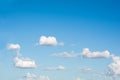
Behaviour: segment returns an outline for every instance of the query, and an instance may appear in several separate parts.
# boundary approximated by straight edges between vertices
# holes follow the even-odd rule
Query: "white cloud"
[[[120,76],[120,57],[116,56],[114,56],[112,57],[113,63],[109,64],[108,66],[112,72],[113,75],[116,76]]]
[[[112,54],[111,56],[108,50],[101,52],[91,52],[88,48],[84,48],[82,54],[83,57],[88,58],[108,58],[112,57]]]
[[[73,57],[77,57],[77,54],[76,54],[72,52],[71,53],[67,52],[64,52],[60,53],[56,53],[52,54],[52,56],[57,57],[61,57],[68,58]]]
[[[36,75],[28,72],[28,73],[25,74],[24,78],[27,80],[37,79],[36,78],[38,77]]]
[[[39,43],[41,44],[39,45],[48,45],[52,46],[57,45],[58,42],[57,41],[55,37],[51,36],[47,37],[45,36],[41,36],[40,39]]]
[[[28,59],[22,58],[24,57],[19,57],[20,53],[19,55],[20,45],[18,44],[10,44],[7,46],[8,50],[12,50],[16,51],[16,56],[14,58],[14,63],[15,67],[22,68],[36,68],[36,64],[34,60]]]
[[[21,78],[21,80],[22,80],[26,79],[24,80],[50,80],[48,76],[42,75],[38,76],[32,73],[28,73],[30,72],[26,73],[24,77]],[[24,79],[23,79],[23,78],[24,78]]]
[[[35,45],[39,45],[52,46],[57,46],[55,45],[63,46],[65,44],[62,42],[58,42],[56,38],[57,37],[51,36],[47,36],[49,37],[43,36],[41,36],[39,40],[39,41],[40,42]]]
[[[56,70],[65,70],[65,67],[61,65],[60,64],[57,68],[56,66]]]
[[[34,60],[26,59],[18,57],[15,57],[14,60],[15,67],[22,68],[36,68],[36,64]]]
[[[18,44],[14,44],[10,43],[12,44],[8,44],[7,48],[9,49],[7,50],[13,50],[17,51],[20,50],[20,45]]]
[[[65,70],[65,67],[61,65],[54,67],[48,67],[44,70]]]

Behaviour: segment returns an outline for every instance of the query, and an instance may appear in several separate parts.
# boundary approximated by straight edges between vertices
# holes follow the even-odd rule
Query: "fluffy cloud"
[[[61,65],[60,65],[56,67],[48,67],[44,70],[65,70],[65,67]]]
[[[60,53],[56,53],[52,54],[52,56],[57,57],[63,57],[67,58],[68,56],[68,58],[73,57],[77,57],[77,54],[76,54],[72,52],[71,53],[67,52],[64,52]]]
[[[112,72],[113,75],[116,76],[120,76],[120,57],[116,56],[114,56],[112,57],[113,63],[109,64],[108,66]]]
[[[15,56],[14,61],[15,67],[22,68],[36,68],[36,64],[34,60],[27,59],[16,57]]]
[[[36,64],[34,60],[22,58],[23,57],[19,57],[20,53],[19,55],[20,45],[18,44],[10,44],[7,46],[8,50],[12,50],[16,51],[16,56],[14,58],[14,63],[15,67],[22,68],[36,68]]]
[[[47,36],[49,37],[43,36],[41,36],[39,40],[39,43],[36,45],[41,45],[50,46],[54,46],[58,45],[63,46],[65,44],[63,42],[59,42],[58,44],[58,42],[56,38],[57,37],[51,36]]]
[[[7,50],[13,50],[17,51],[20,50],[20,45],[18,44],[8,44],[7,48],[9,49]]]
[[[39,45],[48,45],[52,46],[57,45],[58,42],[57,41],[55,37],[51,36],[47,37],[45,36],[41,36],[40,39],[39,43],[41,44]]]
[[[84,48],[82,54],[83,57],[88,58],[109,58],[113,55],[110,55],[109,51],[105,50],[107,51],[99,52],[91,52],[88,48]]]
[[[26,80],[30,80],[35,79],[38,77],[34,74],[30,73],[26,73],[24,77]]]

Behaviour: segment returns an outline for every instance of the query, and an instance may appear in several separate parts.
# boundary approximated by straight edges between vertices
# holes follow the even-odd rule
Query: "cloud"
[[[76,80],[81,80],[80,77],[77,77]]]
[[[65,67],[61,65],[60,64],[57,68],[56,66],[56,70],[65,70]]]
[[[21,80],[25,80],[23,79],[28,80],[50,80],[48,76],[42,75],[38,76],[34,74],[27,72],[29,73],[26,73],[24,77],[21,78]]]
[[[48,76],[40,76],[39,80],[50,80]]]
[[[18,57],[21,55],[19,53],[20,49],[20,45],[18,44],[10,44],[7,46],[8,50],[12,50],[16,51],[16,56],[14,58],[14,63],[15,67],[20,68],[36,68],[36,64],[34,60],[28,59],[22,58],[24,57]]]
[[[19,44],[15,44],[11,43],[12,44],[8,44],[7,49],[9,50],[13,50],[17,51],[20,50],[20,45]]]
[[[61,65],[60,65],[56,67],[48,67],[44,70],[65,70],[65,67]]]
[[[88,68],[84,67],[86,68],[79,68],[80,73],[81,72],[83,72],[87,73],[92,71],[92,69],[87,67]]]
[[[41,36],[39,40],[39,43],[35,44],[38,45],[51,46],[57,46],[55,45],[63,46],[65,44],[62,42],[58,42],[56,38],[57,37],[51,36],[47,36],[49,37],[43,36]]]
[[[28,72],[28,73],[25,74],[24,78],[27,80],[37,79],[36,78],[38,77],[36,75]]]
[[[115,75],[114,75],[113,71],[109,68],[108,70],[101,74],[100,75],[101,77],[108,78],[111,80],[116,80],[117,76]]]
[[[108,50],[101,52],[91,52],[88,48],[84,48],[82,54],[83,57],[88,58],[111,58],[112,56],[112,54],[111,56]]]
[[[19,57],[15,57],[14,60],[15,67],[20,68],[36,68],[36,64],[34,60],[21,58]]]
[[[107,66],[109,67],[111,71],[114,76],[120,76],[120,57],[116,56],[113,56],[112,58],[113,62]]]
[[[57,57],[61,57],[68,58],[73,57],[77,57],[77,54],[76,54],[72,52],[71,53],[67,52],[64,52],[60,53],[56,53],[52,54],[52,56]]]

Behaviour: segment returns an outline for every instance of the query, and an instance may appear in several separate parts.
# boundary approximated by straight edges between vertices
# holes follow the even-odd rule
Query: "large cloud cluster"
[[[34,60],[28,59],[24,59],[26,58],[21,57],[18,55],[21,47],[20,46],[19,44],[14,44],[12,43],[7,46],[8,50],[12,50],[16,52],[16,56],[14,58],[14,63],[15,67],[20,68],[36,68],[37,65],[36,64]]]

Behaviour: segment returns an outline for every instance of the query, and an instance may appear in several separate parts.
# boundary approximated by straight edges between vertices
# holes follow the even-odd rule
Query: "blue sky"
[[[120,80],[119,78],[120,72],[120,68],[113,70],[115,66],[112,65],[114,62],[119,68],[120,64],[120,30],[120,10],[119,0],[82,0],[47,0],[43,1],[39,0],[0,0],[0,79],[3,80],[44,80],[39,78],[40,75],[47,76],[52,80],[76,80],[78,77],[78,80],[109,80],[114,77],[116,80]],[[35,62],[37,67],[33,68],[28,68],[28,62],[27,64],[27,68],[23,67],[23,65],[18,65],[14,60],[16,53],[17,50],[21,56],[17,56],[21,60],[28,58]],[[109,67],[112,72],[110,73],[114,75],[108,75],[106,73]],[[119,63],[116,63],[116,57],[118,57],[117,62]],[[106,50],[108,50],[108,56],[107,54]],[[43,39],[44,36],[47,39]],[[11,47],[12,44],[15,47]],[[107,78],[103,77],[107,75]]]

